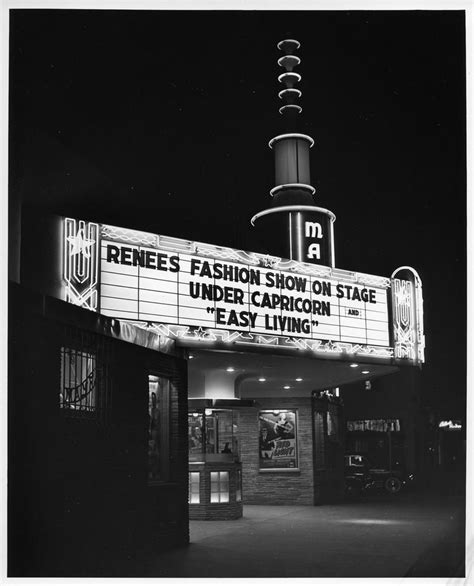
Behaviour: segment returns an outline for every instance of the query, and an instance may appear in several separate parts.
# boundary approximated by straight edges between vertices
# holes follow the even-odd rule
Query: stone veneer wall
[[[241,450],[243,494],[243,504],[292,505],[314,505],[313,475],[311,398],[300,398],[256,398],[257,407],[240,409],[239,435]],[[299,471],[271,472],[259,472],[259,434],[258,411],[267,409],[297,409],[297,417],[298,463]]]

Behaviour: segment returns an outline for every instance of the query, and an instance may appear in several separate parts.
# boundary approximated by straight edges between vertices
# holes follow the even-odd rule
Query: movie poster
[[[260,469],[298,469],[296,417],[296,410],[275,410],[271,411],[259,411],[259,441]]]

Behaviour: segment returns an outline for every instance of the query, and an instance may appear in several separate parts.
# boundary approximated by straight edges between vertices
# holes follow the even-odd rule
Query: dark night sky
[[[424,372],[425,399],[454,413],[463,404],[465,392],[466,198],[465,165],[465,52],[463,11],[297,12],[44,11],[21,10],[11,11],[10,113],[10,195],[61,214],[260,252],[274,235],[257,235],[248,224],[252,215],[270,204],[269,190],[273,185],[273,158],[267,140],[281,132],[277,75],[284,71],[276,65],[278,40],[290,37],[300,40],[303,112],[300,129],[317,141],[312,151],[312,183],[317,189],[315,203],[336,213],[336,265],[341,268],[389,276],[397,266],[409,264],[419,271],[424,287],[427,348]]]

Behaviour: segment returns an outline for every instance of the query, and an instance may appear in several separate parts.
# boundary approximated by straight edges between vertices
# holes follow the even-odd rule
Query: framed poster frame
[[[297,409],[293,408],[286,408],[282,409],[263,409],[258,412],[258,438],[259,472],[299,472],[298,433]]]

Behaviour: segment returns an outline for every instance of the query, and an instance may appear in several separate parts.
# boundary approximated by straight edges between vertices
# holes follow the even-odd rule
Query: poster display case
[[[260,411],[258,416],[259,424],[259,467],[260,471],[273,471],[298,470],[297,421],[297,413],[296,409],[284,409],[282,410],[268,410]]]

